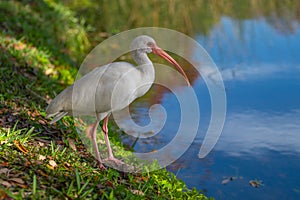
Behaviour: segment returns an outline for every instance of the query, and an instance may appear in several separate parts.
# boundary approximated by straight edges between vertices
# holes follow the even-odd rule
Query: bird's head
[[[184,77],[188,85],[190,86],[190,83],[187,77],[187,76],[180,65],[167,53],[159,47],[157,45],[154,39],[146,35],[142,35],[137,37],[131,42],[130,49],[132,53],[153,53],[161,57],[166,60],[174,66]]]
[[[146,35],[143,35],[136,37],[132,42],[130,46],[130,50],[133,51],[137,51],[141,53],[151,53],[152,51],[152,46],[155,45],[156,45],[156,43],[154,39]]]

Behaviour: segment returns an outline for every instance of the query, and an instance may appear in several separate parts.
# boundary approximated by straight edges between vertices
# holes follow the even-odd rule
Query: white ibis
[[[188,85],[190,85],[189,80],[179,64],[169,55],[163,50],[157,46],[153,38],[143,35],[135,38],[132,42],[130,48],[132,57],[139,66],[136,67],[129,63],[125,62],[115,62],[96,68],[79,79],[72,85],[68,87],[53,99],[46,109],[47,118],[54,116],[54,119],[49,123],[51,124],[59,120],[65,115],[77,113],[81,115],[88,115],[97,116],[96,123],[89,125],[88,131],[91,137],[94,150],[100,168],[104,168],[97,145],[96,136],[97,128],[100,121],[104,119],[102,128],[107,148],[108,154],[107,160],[112,161],[118,164],[122,162],[114,157],[110,144],[108,136],[108,120],[111,113],[125,108],[133,101],[137,98],[143,95],[150,89],[155,77],[155,73],[153,64],[146,54],[149,53],[153,53],[158,55],[174,65],[177,70],[183,75]]]

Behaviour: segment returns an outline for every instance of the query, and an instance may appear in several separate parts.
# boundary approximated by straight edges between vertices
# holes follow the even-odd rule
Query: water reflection
[[[203,124],[197,139],[192,146],[181,159],[169,169],[178,172],[178,176],[192,186],[207,190],[208,194],[220,199],[298,199],[300,195],[298,194],[300,176],[298,172],[300,168],[299,160],[300,130],[300,69],[300,59],[298,55],[300,44],[300,32],[299,28],[289,35],[284,35],[271,27],[265,19],[238,21],[230,18],[224,17],[219,25],[214,28],[209,36],[199,36],[198,40],[206,47],[220,68],[227,89],[228,105],[227,118],[223,132],[213,152],[205,159],[196,161],[196,154],[203,137],[207,125]],[[257,178],[264,181],[265,186],[254,190],[249,185],[249,181]],[[195,87],[199,88],[199,98],[209,99],[203,90],[203,84],[200,79]],[[240,177],[225,186],[221,184],[225,177]],[[177,163],[182,164],[177,169]]]
[[[299,68],[299,58],[298,53],[300,32],[298,28],[293,34],[283,35],[267,24],[265,19],[249,20],[241,21],[233,19],[227,17],[223,17],[220,24],[216,25],[212,30],[210,35],[204,36],[199,35],[197,39],[210,53],[216,63],[222,68],[243,68],[246,62],[246,67],[249,66],[258,67],[262,65],[273,65],[275,69],[278,68],[284,67],[288,64]],[[277,66],[281,65],[281,67]]]
[[[177,161],[167,168],[174,172],[190,186],[206,190],[208,195],[214,196],[218,199],[280,199],[285,198],[296,199],[300,194],[296,192],[300,187],[298,183],[300,179],[299,171],[300,123],[300,59],[297,55],[300,44],[300,34],[298,29],[289,37],[276,31],[264,20],[247,20],[239,23],[238,28],[235,20],[225,17],[211,32],[209,36],[198,36],[199,42],[203,44],[217,63],[221,71],[226,86],[228,105],[227,118],[223,132],[214,150],[208,157],[200,160],[197,156],[200,147],[210,119],[210,98],[204,81],[199,77],[194,83],[201,109],[201,120],[198,136],[187,152]],[[167,144],[173,136],[181,117],[175,116],[178,111],[178,106],[172,95],[165,93],[162,97],[161,102],[165,107],[171,119],[157,136],[149,140],[151,144],[145,144],[143,140],[137,143],[135,150],[149,151],[160,148]],[[254,179],[263,180],[265,186],[255,189],[249,186],[249,181]],[[223,177],[239,177],[225,186],[222,184]],[[239,30],[240,24],[247,32],[238,32],[239,38],[234,34],[233,30]],[[139,115],[141,121],[144,115]],[[254,38],[252,32],[256,33]]]
[[[297,28],[297,24],[300,20],[299,7],[300,9],[300,2],[296,0],[280,1],[272,1],[250,0],[246,1],[226,0],[213,1],[201,0],[189,0],[183,1],[179,0],[153,1],[145,1],[123,0],[118,1],[100,0],[83,0],[77,1],[63,0],[62,2],[78,13],[79,18],[83,18],[92,27],[90,30],[94,38],[90,38],[99,42],[101,34],[104,31],[111,33],[119,32],[134,28],[143,27],[162,27],[169,28],[183,32],[191,36],[195,36],[199,33],[203,35],[210,35],[212,28],[220,23],[222,17],[226,16],[238,20],[243,20],[264,18],[274,29],[282,33],[293,33]]]
[[[265,156],[268,152],[273,150],[281,152],[281,154],[286,154],[299,155],[300,151],[300,109],[298,110],[281,113],[272,112],[266,113],[258,111],[252,110],[242,113],[230,113],[227,117],[227,121],[222,135],[215,150],[224,152],[232,156]]]

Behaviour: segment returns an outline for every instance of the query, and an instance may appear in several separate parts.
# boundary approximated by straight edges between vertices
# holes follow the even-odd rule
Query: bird
[[[87,130],[90,136],[97,161],[100,169],[106,169],[100,155],[96,138],[98,124],[103,120],[102,131],[103,131],[108,155],[107,160],[112,161],[119,165],[122,161],[114,157],[110,144],[108,134],[108,125],[109,117],[111,113],[125,108],[136,99],[144,95],[149,90],[155,79],[155,72],[153,64],[147,54],[152,53],[161,57],[173,65],[183,76],[189,87],[190,83],[182,68],[171,56],[158,46],[152,37],[145,35],[141,35],[133,39],[129,48],[131,55],[137,66],[127,62],[113,62],[96,68],[83,76],[65,89],[54,98],[46,108],[46,118],[54,117],[50,123],[51,124],[55,123],[63,117],[67,115],[77,114],[91,116],[96,116],[96,121],[88,126]]]

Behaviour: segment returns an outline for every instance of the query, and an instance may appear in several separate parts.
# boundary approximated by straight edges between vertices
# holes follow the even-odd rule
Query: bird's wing
[[[67,88],[54,98],[47,108],[46,111],[49,116],[54,114],[58,115],[52,121],[56,121],[68,113],[83,115],[92,115],[96,113],[103,113],[111,111],[113,109],[111,100],[114,93],[114,97],[119,97],[114,101],[118,102],[121,107],[127,106],[124,99],[128,98],[131,92],[129,88],[134,88],[138,78],[138,70],[134,66],[129,63],[123,62],[116,62],[100,67],[96,68],[76,81],[75,81],[73,85]],[[131,76],[127,76],[129,72]]]

